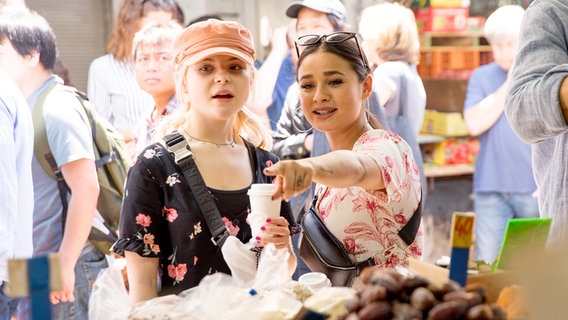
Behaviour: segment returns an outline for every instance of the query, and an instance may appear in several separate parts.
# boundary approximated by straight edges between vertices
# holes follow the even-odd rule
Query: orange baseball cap
[[[175,63],[179,64],[183,63],[192,64],[213,55],[220,54],[226,54],[237,58],[249,64],[253,64],[255,59],[255,52],[253,38],[249,30],[237,22],[231,21],[224,21],[213,19],[193,24],[189,26],[178,36],[174,42]]]

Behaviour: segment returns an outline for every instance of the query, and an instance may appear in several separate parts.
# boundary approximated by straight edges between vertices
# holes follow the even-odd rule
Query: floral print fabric
[[[152,144],[141,153],[128,175],[120,222],[120,238],[111,249],[121,255],[126,251],[135,252],[143,257],[159,258],[160,275],[162,287],[160,295],[175,294],[197,285],[202,278],[209,274],[220,272],[230,274],[230,270],[224,260],[220,249],[211,242],[211,235],[200,209],[182,173],[167,150],[160,144]],[[246,189],[231,191],[217,190],[208,188],[230,233],[246,244],[251,238],[251,228],[246,221],[250,206]],[[264,176],[261,170],[278,160],[276,156],[266,151],[256,148],[247,142],[254,182],[270,182],[271,178]],[[297,233],[297,226],[293,220],[289,203],[282,201],[281,213],[290,223],[291,233]]]
[[[386,186],[385,190],[366,190],[359,187],[337,188],[326,188],[318,184],[316,192],[319,196],[318,210],[325,224],[338,239],[342,241],[353,260],[359,262],[381,253],[390,248],[399,240],[397,234],[411,217],[419,204],[421,195],[420,178],[420,172],[413,158],[411,150],[407,143],[397,135],[389,131],[379,130],[372,130],[362,135],[353,147],[353,151],[370,156],[377,163],[377,174],[382,176]],[[393,267],[397,265],[406,265],[408,255],[419,259],[422,254],[423,235],[420,228],[415,240],[411,245],[400,250],[387,250],[393,252],[385,262],[385,267]],[[381,262],[375,258],[376,264]]]

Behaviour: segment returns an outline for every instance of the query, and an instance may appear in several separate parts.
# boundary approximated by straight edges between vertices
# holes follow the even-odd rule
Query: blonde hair
[[[176,70],[175,74],[176,92],[179,103],[178,108],[171,114],[161,120],[156,129],[156,133],[155,138],[159,139],[168,134],[181,129],[187,119],[191,104],[190,98],[186,92],[185,80],[189,66],[187,63],[182,62],[181,64],[177,63],[175,65]],[[263,149],[271,151],[273,142],[271,132],[253,112],[249,110],[247,106],[243,106],[236,115],[233,125],[233,131],[234,135],[239,135],[248,140],[256,146]],[[249,69],[252,73],[252,78],[254,82],[254,66],[247,63]],[[251,83],[251,88],[255,87]]]
[[[493,44],[502,42],[511,39],[517,39],[519,35],[521,24],[525,11],[522,6],[514,5],[506,5],[498,8],[488,17],[484,25],[484,34],[489,43]]]
[[[419,65],[420,53],[420,45],[416,23],[413,12],[409,9],[397,3],[383,3],[365,8],[362,13],[359,25],[359,32],[364,40],[375,52],[379,58],[385,61],[405,61],[415,65]]]

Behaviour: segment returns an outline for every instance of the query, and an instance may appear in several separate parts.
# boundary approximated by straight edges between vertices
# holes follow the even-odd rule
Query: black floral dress
[[[121,255],[126,251],[135,252],[143,257],[159,258],[161,289],[159,295],[175,294],[199,284],[200,280],[207,275],[217,272],[230,274],[230,270],[223,258],[220,248],[212,243],[210,233],[201,211],[180,169],[168,151],[160,144],[156,143],[149,146],[140,154],[135,165],[129,170],[120,222],[120,237],[111,250]],[[209,188],[215,202],[223,219],[231,234],[245,243],[251,239],[251,230],[246,220],[250,207],[247,189],[226,191]],[[245,140],[249,153],[254,183],[271,182],[272,178],[264,175],[261,170],[279,160],[274,154],[253,146],[250,142]],[[289,203],[282,201],[281,214],[289,221],[291,234],[298,233],[298,224],[294,221]]]

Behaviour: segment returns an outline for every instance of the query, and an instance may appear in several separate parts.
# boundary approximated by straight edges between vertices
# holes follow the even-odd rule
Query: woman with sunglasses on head
[[[253,83],[255,52],[251,33],[238,23],[212,19],[188,26],[173,42],[176,91],[181,102],[176,111],[161,120],[157,128],[157,135],[164,136],[163,141],[149,145],[139,156],[129,173],[123,202],[120,226],[120,238],[112,249],[119,254],[125,254],[130,286],[130,300],[133,304],[159,295],[174,294],[195,286],[207,275],[218,272],[231,273],[220,247],[212,242],[213,238],[200,204],[203,200],[193,185],[189,186],[178,158],[171,155],[171,133],[178,132],[184,137],[206,187],[205,194],[211,197],[225,224],[221,228],[245,244],[251,240],[251,229],[247,222],[250,205],[247,191],[252,183],[269,183],[273,178],[262,175],[262,170],[278,161],[277,157],[268,151],[272,142],[269,130],[245,108]],[[290,236],[296,229],[288,202],[282,201],[280,217],[266,219],[264,226],[265,235],[255,238],[260,245],[272,243],[278,248],[287,248],[290,254],[288,262],[290,277],[296,266],[296,259],[292,249]],[[156,275],[160,269],[161,287],[159,291]],[[223,251],[229,248],[225,242]]]
[[[316,182],[316,209],[327,227],[345,246],[354,262],[360,262],[373,257],[375,263],[388,267],[406,264],[409,256],[419,258],[422,253],[422,231],[418,230],[416,237],[410,245],[405,245],[397,234],[413,215],[421,200],[420,174],[408,144],[394,133],[382,130],[380,125],[367,109],[367,101],[373,90],[373,77],[355,33],[340,32],[322,36],[310,35],[298,38],[296,45],[301,54],[298,62],[297,77],[300,87],[302,109],[308,121],[315,129],[324,132],[333,152],[320,156],[297,160],[284,160],[264,170],[265,175],[274,176],[277,190],[274,196],[289,199],[309,188],[312,182]]]

